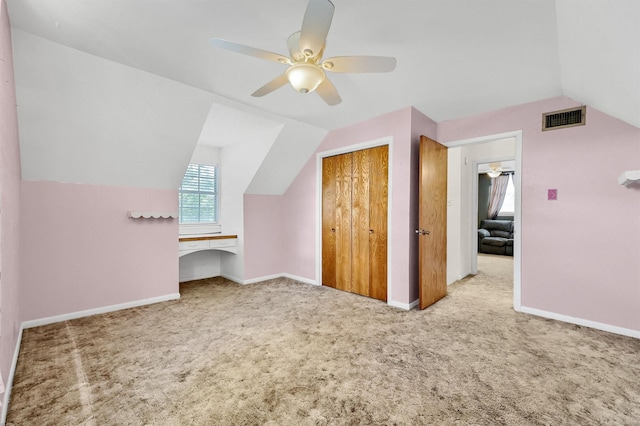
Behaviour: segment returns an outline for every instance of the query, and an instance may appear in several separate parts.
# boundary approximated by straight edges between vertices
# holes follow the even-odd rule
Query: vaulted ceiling
[[[288,86],[262,98],[251,98],[250,93],[285,70],[286,66],[221,50],[210,45],[209,38],[217,37],[287,55],[286,37],[300,29],[307,0],[7,0],[12,27],[78,50],[180,82],[263,112],[330,130],[411,105],[438,122],[556,96],[568,96],[640,128],[640,2],[633,0],[445,0],[334,0],[335,14],[326,45],[325,56],[356,55],[395,56],[399,65],[391,74],[330,74],[344,102],[330,108],[315,93],[301,95]]]

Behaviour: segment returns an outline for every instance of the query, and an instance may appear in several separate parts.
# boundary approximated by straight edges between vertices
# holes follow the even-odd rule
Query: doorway
[[[510,158],[515,159],[514,172],[517,178],[514,183],[515,191],[514,201],[513,284],[513,306],[516,311],[520,310],[521,304],[521,233],[522,225],[521,202],[521,191],[522,149],[522,130],[450,142],[443,144],[450,148],[449,165],[453,165],[449,174],[451,191],[449,195],[450,211],[447,218],[451,224],[448,252],[448,257],[452,260],[449,264],[451,268],[448,272],[448,284],[471,274],[478,274],[478,247],[477,243],[478,225],[477,219],[478,205],[478,164],[489,163]],[[500,142],[511,145],[513,150],[511,155],[500,154],[494,148]],[[461,148],[456,150],[451,148]]]

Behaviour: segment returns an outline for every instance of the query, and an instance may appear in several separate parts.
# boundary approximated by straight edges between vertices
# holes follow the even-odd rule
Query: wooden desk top
[[[237,235],[215,235],[212,234],[208,235],[201,235],[186,237],[179,237],[179,242],[197,241],[208,240],[230,239],[234,239],[237,238]]]

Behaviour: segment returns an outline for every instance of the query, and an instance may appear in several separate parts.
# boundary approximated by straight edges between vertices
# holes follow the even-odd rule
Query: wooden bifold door
[[[387,210],[388,188],[388,145],[323,158],[322,168],[322,281],[323,285],[385,301],[387,297]]]

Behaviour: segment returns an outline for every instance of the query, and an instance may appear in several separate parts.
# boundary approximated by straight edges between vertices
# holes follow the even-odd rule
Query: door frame
[[[343,154],[365,149],[382,146],[388,146],[388,171],[387,222],[387,304],[394,299],[392,297],[391,274],[393,265],[391,259],[392,254],[390,249],[392,238],[392,199],[393,137],[390,136],[382,138],[319,152],[316,155],[316,284],[322,286],[322,160],[326,157]]]
[[[450,148],[473,144],[490,142],[510,138],[515,138],[515,172],[517,176],[515,184],[514,229],[514,257],[513,286],[513,306],[515,311],[521,311],[521,260],[522,216],[521,201],[522,179],[522,130],[517,130],[503,133],[483,136],[447,142],[442,144]],[[471,195],[472,199],[470,203],[470,217],[477,217],[478,201],[478,181],[477,170],[478,164],[485,163],[485,159],[474,161],[472,166],[474,171],[471,175],[471,182],[467,182],[472,188]],[[472,220],[471,235],[472,240],[470,244],[471,250],[468,254],[471,258],[471,274],[477,274],[477,240],[477,220]],[[460,255],[465,256],[465,252]]]

